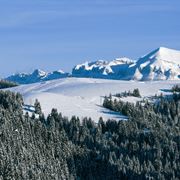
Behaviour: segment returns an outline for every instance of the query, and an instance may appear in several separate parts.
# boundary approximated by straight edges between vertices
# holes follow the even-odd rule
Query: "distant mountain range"
[[[45,72],[39,69],[34,70],[32,73],[29,74],[27,73],[20,73],[12,75],[6,78],[6,80],[14,82],[21,84],[27,84],[39,82],[44,81],[52,80],[57,79],[64,78],[69,76],[69,73],[66,73],[61,70],[57,71],[54,71],[50,73]]]
[[[56,79],[68,77],[72,76],[74,77],[78,77],[101,78],[108,79],[131,80],[138,80],[142,81],[155,80],[176,80],[180,79],[180,51],[175,50],[163,47],[157,49],[142,57],[135,61],[125,57],[121,58],[118,58],[114,60],[110,61],[99,60],[94,62],[86,62],[82,64],[75,66],[72,71],[72,74],[66,73],[62,71],[55,71],[51,73],[47,73],[43,71],[39,70],[35,70],[33,73],[29,74],[22,73],[13,75],[6,78],[8,80],[22,84],[26,84]]]
[[[82,64],[75,66],[72,71],[72,75],[76,77],[87,77],[96,78],[121,79],[126,79],[127,75],[127,69],[136,62],[132,60],[127,58],[119,58],[109,62],[101,60],[93,62],[90,63],[86,62]]]

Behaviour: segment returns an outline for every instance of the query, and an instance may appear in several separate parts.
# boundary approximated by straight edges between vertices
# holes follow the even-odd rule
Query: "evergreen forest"
[[[87,117],[80,119],[74,116],[70,119],[63,117],[61,113],[54,108],[46,118],[42,112],[40,103],[36,99],[35,106],[35,112],[38,116],[28,114],[23,112],[23,99],[21,95],[7,91],[0,91],[0,179],[5,180],[28,179],[59,180],[69,179],[86,180],[115,180],[138,179],[143,180],[164,179],[171,180],[180,179],[180,95],[175,92],[171,98],[164,97],[160,97],[157,103],[153,104],[147,101],[143,103],[139,103],[133,104],[105,96],[103,106],[109,109],[123,114],[128,116],[128,120],[117,121],[113,120],[103,121],[102,117],[97,124],[91,118]]]

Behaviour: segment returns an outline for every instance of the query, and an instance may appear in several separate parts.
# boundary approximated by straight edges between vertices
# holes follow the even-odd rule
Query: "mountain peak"
[[[36,75],[41,77],[46,75],[47,73],[46,72],[41,70],[42,69],[35,69],[32,74]]]
[[[179,78],[180,70],[179,66],[180,64],[180,51],[175,50],[164,47],[159,47],[159,48],[140,58],[137,62],[137,66],[143,76],[142,80],[158,80],[173,79],[177,79]]]
[[[159,50],[170,50],[170,48],[164,47],[162,46],[157,49]]]
[[[97,61],[80,65],[77,65],[73,70],[73,76],[80,77],[106,78],[111,79],[120,79],[127,80],[131,79],[142,80],[158,80],[175,79],[179,79],[180,75],[180,51],[175,50],[164,47],[160,47],[135,61],[131,60],[127,58],[118,58],[114,60],[109,62],[103,61]]]
[[[66,73],[62,70],[60,69],[56,71],[53,72],[57,72],[61,74],[65,74]]]
[[[180,51],[174,49],[161,46],[161,47],[158,48],[151,52],[155,52],[166,53],[178,53],[179,55]]]
[[[152,60],[150,61],[157,59],[155,60],[167,61],[172,63],[176,63],[180,64],[180,51],[164,47],[160,47],[151,52],[140,58],[141,62],[143,59],[143,61],[148,60],[146,61]]]

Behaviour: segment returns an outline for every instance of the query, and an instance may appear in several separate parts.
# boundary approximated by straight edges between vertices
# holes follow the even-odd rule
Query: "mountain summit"
[[[175,50],[166,48],[165,47],[161,47],[144,56],[139,59],[136,64],[136,72],[139,71],[139,80],[172,80],[179,79],[180,71],[180,51]]]
[[[131,60],[127,58],[120,58],[109,62],[105,61],[98,61],[90,63],[86,63],[79,65],[75,66],[72,72],[72,75],[78,77],[82,77],[105,78],[111,79],[132,80],[144,80],[142,81],[151,80],[175,80],[180,78],[180,51],[175,50],[166,48],[165,47],[161,47],[157,49],[140,58],[136,61]]]

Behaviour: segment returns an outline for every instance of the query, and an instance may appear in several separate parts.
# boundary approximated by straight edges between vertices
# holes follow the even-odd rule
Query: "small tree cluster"
[[[123,93],[118,93],[113,96],[121,98],[123,97],[132,96],[137,97],[141,97],[140,92],[138,88],[137,88],[132,91],[134,92],[129,91],[121,92]]]
[[[179,92],[180,92],[180,86],[178,85],[174,85],[172,88],[172,92],[176,93]]]
[[[8,88],[17,86],[17,84],[16,83],[5,80],[0,80],[0,89]]]

